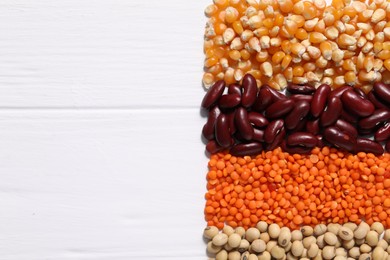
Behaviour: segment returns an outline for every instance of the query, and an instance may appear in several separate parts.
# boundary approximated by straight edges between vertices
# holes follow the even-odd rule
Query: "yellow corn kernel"
[[[358,38],[356,46],[359,48],[363,47],[367,42],[367,39],[363,36],[362,36]]]
[[[355,72],[351,71],[348,71],[344,76],[344,80],[346,84],[350,85],[354,85],[357,79]]]
[[[287,40],[284,40],[283,42],[282,40],[281,47],[284,53],[289,54],[291,53],[291,42]]]
[[[210,73],[204,73],[202,80],[204,86],[207,90],[210,86],[211,87],[215,80],[214,79],[214,75]]]
[[[390,38],[390,27],[386,27],[386,29],[385,27],[383,31],[386,38],[388,41]]]
[[[215,75],[219,74],[223,70],[221,65],[219,64],[217,64],[209,68],[208,69],[207,71],[212,74]]]
[[[375,42],[373,46],[373,50],[375,54],[379,53],[383,48],[383,46],[381,42]]]
[[[321,81],[322,84],[333,85],[333,79],[330,77],[323,77]]]
[[[318,9],[321,10],[325,9],[326,5],[326,1],[324,0],[314,0],[313,2],[314,6]]]
[[[264,36],[269,35],[269,29],[265,27],[260,27],[262,28],[259,28],[255,30],[254,29],[254,33],[257,37],[261,38],[260,37]]]
[[[372,41],[375,37],[375,33],[373,29],[370,29],[372,30],[368,30],[370,31],[366,33],[365,36],[368,41]]]
[[[314,31],[322,33],[324,33],[325,29],[326,28],[325,23],[323,19],[321,19],[315,26]]]
[[[273,19],[271,18],[268,18],[264,19],[262,23],[263,25],[264,26],[268,29],[270,29],[274,26]]]
[[[260,62],[258,63],[262,63],[264,62],[268,59],[269,55],[267,51],[262,51],[256,54],[256,61]]]
[[[390,71],[390,59],[386,59],[388,60],[385,60],[383,64],[385,68],[389,71]]]
[[[283,72],[283,76],[284,75],[287,81],[287,82],[291,82],[293,78],[293,71],[292,67],[290,67],[286,68]]]
[[[273,68],[273,74],[276,74],[274,75],[281,73],[282,73],[281,66],[280,64],[276,64],[278,65],[274,65]]]
[[[251,70],[246,73],[249,74],[250,74],[257,79],[260,79],[262,75],[260,71],[258,70]]]
[[[264,10],[264,13],[265,17],[269,18],[273,18],[275,15],[274,9],[272,5],[268,5]]]
[[[375,11],[367,9],[362,12],[358,13],[358,21],[361,22],[366,22],[370,20],[374,12]]]
[[[331,40],[333,40],[337,39],[339,35],[339,31],[333,26],[326,28],[324,33],[327,38]]]
[[[375,25],[374,30],[376,33],[381,32],[383,31],[387,23],[387,21],[381,21],[379,22]]]
[[[251,69],[252,64],[250,60],[245,60],[247,61],[240,60],[238,63],[237,68],[238,68],[245,72]]]
[[[369,72],[373,69],[374,63],[374,57],[372,56],[367,56],[365,58],[364,57],[363,66],[367,72]]]
[[[240,35],[244,30],[243,26],[242,25],[241,21],[235,21],[232,23],[232,27],[236,33]]]
[[[336,50],[334,50],[331,55],[331,59],[335,62],[338,63],[342,61],[344,57],[344,52],[342,50],[338,49]]]
[[[390,57],[390,50],[387,50],[385,49],[381,51],[377,54],[377,57],[383,60],[389,59]]]
[[[277,37],[279,33],[280,29],[280,28],[279,26],[275,26],[269,30],[269,36],[272,37]]]
[[[272,60],[273,64],[280,64],[282,61],[285,55],[285,53],[281,51],[276,52],[274,55],[273,53]]]
[[[225,74],[226,73],[222,72],[216,75],[215,76],[215,81],[219,80],[223,80],[225,75]]]
[[[257,14],[258,14],[258,10],[255,9],[257,8],[252,7],[248,7],[245,11],[245,15],[249,18]]]
[[[355,53],[354,51],[344,50],[344,59],[350,59],[354,57],[356,58]]]
[[[303,27],[305,23],[306,20],[305,19],[302,15],[297,15],[293,14],[288,17],[288,19],[289,19],[295,22],[298,28]]]
[[[306,84],[308,83],[308,79],[305,77],[293,77],[292,81],[294,84],[298,84],[301,85]]]
[[[358,79],[363,82],[375,82],[378,78],[380,74],[380,73],[373,71],[373,70],[369,72],[363,71],[365,70],[360,70],[358,75]]]
[[[325,69],[324,72],[324,76],[331,77],[335,75],[335,69],[331,68],[327,68],[329,69]]]
[[[297,31],[298,27],[295,21],[293,21],[289,19],[288,18],[285,22],[284,28],[285,28],[289,35],[290,34],[291,36],[295,35],[296,31]]]
[[[332,58],[332,47],[330,43],[331,42],[325,41],[323,42],[321,42],[320,47],[321,52],[323,56],[326,60],[331,60]]]
[[[317,74],[312,71],[309,71],[305,73],[305,78],[309,81],[307,82],[314,83],[319,82],[320,80],[320,79],[317,75]]]
[[[353,35],[356,31],[355,25],[354,27],[352,24],[345,24],[345,33],[349,35]]]
[[[285,89],[287,87],[287,83],[288,84],[286,79],[284,75],[280,73],[274,76],[274,80],[279,86],[281,90]]]
[[[270,87],[276,90],[281,90],[279,85],[273,80],[269,80],[267,83]]]
[[[281,65],[281,70],[284,71],[290,64],[292,60],[292,58],[288,53],[283,59]]]
[[[279,27],[283,25],[284,21],[284,16],[282,14],[278,13],[276,15],[275,13],[274,22],[273,20],[274,26],[278,26]]]
[[[317,32],[313,32],[311,33],[310,33],[309,37],[309,41],[312,43],[317,44],[322,42],[326,40],[327,38],[321,33]]]
[[[249,59],[251,55],[248,50],[244,49],[240,51],[241,58],[244,60],[248,60]]]
[[[296,2],[293,7],[293,13],[300,15],[303,14],[304,10],[304,6],[303,1],[298,1],[300,2]]]
[[[338,44],[342,46],[346,46],[346,47],[354,45],[357,43],[357,40],[353,37],[349,35],[345,34],[341,34],[338,39]]]
[[[325,24],[325,26],[332,26],[334,24],[335,20],[335,18],[333,14],[329,13],[324,13],[323,18],[323,20]]]
[[[239,51],[237,50],[232,50],[230,51],[229,52],[229,57],[233,60],[238,61],[241,57],[241,55]]]
[[[244,44],[243,43],[239,37],[235,37],[232,41],[230,45],[230,49],[237,50],[242,50],[244,48]]]
[[[221,58],[219,61],[220,65],[221,63],[222,68],[226,70],[228,67],[229,69],[229,62],[227,58]]]
[[[323,68],[327,67],[328,63],[328,61],[321,56],[316,60],[316,62],[315,63],[318,68]]]
[[[233,7],[230,6],[225,9],[225,22],[229,23],[230,24],[237,20],[239,15],[238,10]]]
[[[321,55],[321,50],[319,48],[312,46],[308,46],[307,48],[307,52],[313,60],[314,59],[318,59]]]
[[[224,78],[225,82],[227,83],[225,84],[233,84],[235,82],[234,75],[234,69],[232,68],[228,68],[225,73]]]
[[[377,34],[376,32],[373,42],[384,42],[385,40],[385,36],[384,32],[378,32]]]
[[[368,42],[362,47],[361,51],[366,54],[372,51],[373,47],[373,43],[372,42]]]
[[[350,18],[353,19],[357,14],[357,13],[356,9],[352,6],[346,6],[343,10],[344,15],[346,15]]]
[[[317,12],[317,11],[315,7],[312,3],[308,1],[304,1],[304,9],[302,14],[306,20],[308,20],[312,19],[316,16]]]
[[[248,25],[253,29],[255,29],[260,28],[263,24],[261,17],[259,15],[255,15],[251,17],[250,17],[248,21]]]
[[[209,68],[210,67],[216,65],[218,63],[218,59],[214,57],[207,59],[204,64],[204,66]]]
[[[390,41],[387,41],[385,42],[382,43],[383,50],[390,50]]]
[[[301,57],[304,52],[305,54],[306,48],[303,44],[296,42],[291,45],[291,52],[299,57]]]
[[[343,86],[345,83],[345,76],[336,76],[333,80],[333,84],[336,88],[339,87]]]
[[[213,0],[214,4],[216,5],[221,9],[226,8],[228,6],[229,2],[228,0]]]
[[[228,28],[224,31],[223,35],[223,39],[225,43],[226,44],[230,43],[234,38],[235,37],[235,33],[233,29],[232,28]]]
[[[301,28],[298,28],[296,34],[295,32],[295,37],[300,40],[303,40],[308,39],[308,34],[305,29]]]
[[[235,81],[239,82],[240,81],[241,81],[244,76],[244,72],[242,70],[238,69],[237,68],[234,72],[234,76],[233,74]]]
[[[271,38],[270,41],[270,46],[273,47],[279,47],[281,44],[281,39],[278,37],[274,37],[276,38]]]
[[[345,4],[343,0],[332,0],[332,1],[331,5],[336,9],[343,9],[345,6]]]
[[[212,5],[209,5],[206,7],[204,12],[206,16],[210,18],[211,17],[217,13],[218,9],[218,7],[214,4],[210,4]]]
[[[377,23],[381,21],[386,18],[386,11],[382,9],[378,8],[380,9],[376,9],[372,15],[371,20],[372,23]]]
[[[305,72],[314,71],[316,68],[315,63],[311,62],[308,62],[304,64],[303,67],[303,68]]]
[[[288,14],[292,12],[293,10],[293,4],[292,0],[281,0],[277,1],[279,5],[280,10],[285,13]]]
[[[260,44],[260,40],[256,37],[252,37],[249,41],[248,44],[250,49],[256,51],[256,52],[260,52],[262,48]]]
[[[378,59],[374,59],[373,66],[374,71],[379,72],[381,72],[383,67],[384,63],[382,60]]]
[[[367,9],[367,5],[363,2],[357,1],[352,1],[351,6],[352,7],[354,8],[357,14],[358,14],[366,10]]]
[[[273,68],[271,63],[269,62],[263,62],[260,66],[260,70],[262,74],[263,75],[267,77],[271,77],[273,74]]]
[[[299,77],[303,76],[305,71],[303,67],[298,65],[299,66],[296,66],[294,67],[292,73],[293,71],[293,76],[295,77]]]
[[[319,18],[315,18],[310,20],[305,21],[303,28],[307,31],[309,32],[313,31],[319,20]]]

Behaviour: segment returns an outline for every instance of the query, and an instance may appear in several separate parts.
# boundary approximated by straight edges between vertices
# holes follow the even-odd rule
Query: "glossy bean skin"
[[[263,144],[264,140],[264,130],[259,129],[255,128],[254,127],[254,132],[252,140],[260,142],[262,142]]]
[[[241,96],[237,94],[229,94],[225,95],[222,95],[219,100],[218,103],[219,107],[222,109],[228,109],[233,108],[239,105],[241,101]]]
[[[248,108],[252,106],[256,100],[257,96],[257,86],[256,79],[250,74],[246,74],[243,79],[242,82],[242,90],[243,88],[242,95],[242,99],[241,101],[243,107]]]
[[[235,117],[235,123],[237,127],[237,129],[240,133],[242,137],[246,140],[251,140],[253,136],[253,128],[249,120],[248,113],[246,109],[242,107],[240,107],[236,110]]]
[[[358,134],[361,135],[371,135],[375,133],[377,129],[374,129],[370,128],[372,129],[360,128],[358,125],[357,131],[358,129]]]
[[[336,97],[337,97],[341,98],[342,94],[346,91],[352,89],[354,89],[350,86],[344,86],[340,87],[332,91],[331,92],[329,96],[329,98]]]
[[[225,113],[228,119],[229,123],[229,133],[232,135],[237,132],[237,128],[235,124],[235,112],[237,111],[233,110]]]
[[[202,136],[208,140],[214,139],[215,137],[215,125],[218,117],[221,113],[220,108],[219,110],[218,106],[214,106],[209,112],[207,121],[203,127],[202,130]]]
[[[320,131],[320,119],[318,118],[319,119],[312,120],[308,120],[306,124],[306,131],[314,135],[317,135]]]
[[[324,139],[322,135],[316,135],[317,140],[317,144],[316,146],[320,148],[323,148],[325,146]]]
[[[319,117],[322,112],[323,112],[324,108],[325,108],[329,93],[331,92],[331,90],[330,86],[326,84],[323,84],[319,86],[315,92],[314,91],[313,98],[311,104],[311,114],[315,117]]]
[[[273,97],[270,90],[267,88],[263,88],[263,87],[259,90],[257,98],[252,108],[255,111],[261,112],[265,110],[269,105],[273,103]]]
[[[310,103],[306,101],[297,101],[295,104],[294,108],[292,110],[285,118],[285,124],[286,128],[290,130],[296,128],[300,121],[308,115],[310,108]]]
[[[288,84],[287,89],[287,91],[293,94],[310,94],[314,93],[316,89],[312,86],[308,85],[302,85],[292,84]]]
[[[368,98],[366,94],[362,89],[358,88],[353,88],[353,89],[357,94],[366,99]]]
[[[292,146],[303,146],[309,148],[313,148],[317,143],[317,139],[315,135],[305,132],[295,132],[291,134],[290,134],[287,139],[287,145]]]
[[[290,130],[296,132],[303,131],[304,131],[306,126],[307,120],[308,122],[307,118],[303,118],[303,119],[297,122],[299,123],[295,126],[296,127]]]
[[[219,152],[223,150],[224,148],[218,145],[218,144],[215,140],[211,140],[207,143],[206,147],[206,151],[211,154],[214,154]]]
[[[271,143],[273,142],[275,138],[282,129],[284,129],[284,121],[281,119],[277,119],[279,120],[275,120],[269,123],[265,130],[264,137],[264,141],[267,143]]]
[[[256,128],[262,128],[268,125],[269,123],[268,119],[263,115],[263,114],[252,111],[248,113],[248,117],[251,124]]]
[[[375,91],[371,91],[367,94],[367,98],[373,103],[376,108],[386,108],[389,106],[384,103],[386,102],[384,102],[379,98],[381,97],[377,97],[375,93],[373,92]]]
[[[293,94],[295,95],[291,95],[290,97],[293,101],[297,102],[302,101],[306,101],[310,104],[313,98],[313,96],[311,95],[297,94]]]
[[[373,104],[367,99],[357,94],[355,91],[351,90],[346,90],[341,97],[341,99],[345,108],[353,112],[359,116],[364,117],[371,115],[374,112],[375,108]]]
[[[273,150],[278,147],[285,138],[286,134],[286,131],[284,127],[282,127],[282,128],[275,137],[272,143],[266,145],[267,150]]]
[[[340,118],[341,118],[347,121],[352,124],[356,124],[359,120],[359,116],[353,113],[354,112],[346,111],[344,108],[341,112]]]
[[[374,82],[373,89],[378,96],[385,101],[385,102],[390,103],[390,86],[387,84],[379,82],[375,83]]]
[[[268,85],[263,85],[263,87],[269,89],[269,90],[271,93],[272,97],[272,101],[275,102],[283,99],[287,99],[287,97],[285,95],[278,91],[272,88]]]
[[[327,109],[321,114],[321,125],[324,127],[329,126],[334,124],[340,116],[342,111],[342,104],[340,98],[336,97],[333,97],[328,99],[327,105]]]
[[[276,101],[276,102],[272,104],[266,109],[265,114],[267,118],[273,119],[282,117],[286,115],[294,108],[295,102],[291,99],[284,99],[282,100]]]
[[[292,154],[296,154],[294,153],[301,154],[309,154],[311,152],[312,148],[305,147],[301,146],[291,146],[287,145],[286,141],[284,139],[280,145],[283,151]]]
[[[233,145],[230,150],[230,154],[231,154],[234,156],[246,156],[255,155],[259,153],[263,150],[263,146],[262,143],[258,142],[252,142],[248,143],[242,143]]]
[[[387,123],[378,129],[375,133],[374,137],[375,141],[380,142],[382,142],[388,140],[390,137],[390,122]]]
[[[390,140],[386,142],[385,146],[385,150],[388,152],[390,152]]]
[[[239,84],[235,83],[236,84],[232,84],[228,86],[228,94],[236,94],[241,96],[242,92],[241,91],[241,86]]]
[[[351,136],[355,138],[357,138],[358,134],[358,132],[356,128],[351,124],[347,121],[342,119],[338,119],[335,124],[335,126],[339,128],[342,131],[347,133]]]
[[[200,106],[206,109],[208,109],[214,104],[215,104],[222,95],[225,89],[226,85],[225,81],[224,80],[220,80],[216,82],[211,86],[205,95]]]
[[[369,116],[360,120],[358,124],[360,128],[365,129],[371,129],[375,127],[379,124],[386,121],[390,120],[390,110],[389,110],[385,108],[381,108],[376,110]]]
[[[226,148],[232,145],[233,141],[231,137],[231,135],[229,131],[229,121],[227,115],[223,114],[220,114],[217,119],[215,127],[215,134],[216,140],[219,145],[224,148]]]
[[[361,152],[372,153],[378,155],[380,155],[384,153],[384,149],[382,145],[374,141],[367,138],[357,138],[356,149],[355,153],[356,152]]]
[[[323,133],[324,138],[330,143],[336,146],[337,147],[344,149],[351,152],[355,150],[356,143],[356,139],[348,134],[349,133],[342,132],[339,128],[331,126],[326,128]]]

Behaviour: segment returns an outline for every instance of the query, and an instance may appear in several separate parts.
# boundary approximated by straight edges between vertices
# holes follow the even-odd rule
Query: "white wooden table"
[[[205,224],[203,214],[206,185],[207,161],[200,133],[205,120],[200,114],[200,103],[204,93],[201,86],[203,55],[204,8],[212,1],[206,0],[187,1],[173,0],[61,0],[1,0],[0,5],[0,260],[79,260],[164,259],[206,259],[205,244],[201,238]]]

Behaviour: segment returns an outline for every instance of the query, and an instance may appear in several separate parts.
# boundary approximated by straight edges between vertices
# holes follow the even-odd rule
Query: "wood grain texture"
[[[202,11],[212,1],[206,0],[187,1],[173,0],[162,1],[158,0],[139,1],[135,0],[70,0],[64,1],[54,0],[2,0],[0,6],[0,107],[57,107],[76,108],[107,107],[111,108],[164,107],[198,107],[202,94],[201,82],[203,59],[203,33],[206,20]]]
[[[0,260],[83,259],[205,259],[205,245],[202,239],[202,233],[205,223],[203,217],[206,166],[207,162],[198,129],[204,122],[195,108],[181,111],[166,109],[157,118],[154,110],[144,111],[125,110],[121,111],[104,110],[100,111],[44,111],[0,111]]]

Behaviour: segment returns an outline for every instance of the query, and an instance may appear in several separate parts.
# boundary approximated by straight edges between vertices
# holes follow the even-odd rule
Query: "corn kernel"
[[[382,60],[378,59],[374,59],[373,66],[374,71],[378,72],[382,72],[384,62]]]
[[[260,42],[258,38],[254,37],[252,37],[249,41],[248,43],[251,50],[253,50],[257,52],[260,52],[262,48],[260,44]],[[265,37],[264,35],[263,37]]]
[[[285,23],[284,27],[289,35],[293,36],[293,34],[294,36],[296,32],[298,28],[298,27],[295,21],[294,21],[287,19]]]
[[[363,47],[361,51],[366,54],[372,51],[373,47],[373,43],[371,42],[367,42]]]
[[[325,41],[323,42],[321,42],[320,47],[321,52],[323,56],[326,60],[331,60],[332,58],[332,47],[330,43],[331,42]]]
[[[324,68],[328,65],[328,61],[321,56],[316,60],[316,62],[315,63],[318,68]]]
[[[306,47],[300,43],[293,43],[291,47],[291,52],[296,55],[300,57],[306,50]]]
[[[384,42],[385,40],[385,36],[384,32],[380,32],[376,33],[376,34],[373,41],[376,42]]]
[[[284,53],[289,54],[290,54],[291,50],[291,45],[290,41],[286,40],[282,41],[281,47]]]
[[[313,3],[316,8],[321,10],[325,9],[326,5],[326,1],[324,0],[314,0]]]
[[[357,42],[357,40],[351,36],[346,34],[341,34],[339,38],[338,39],[338,44],[342,46],[351,46],[356,44]]]
[[[287,19],[289,19],[295,22],[298,28],[303,27],[305,23],[306,20],[305,19],[302,15],[298,15],[292,14],[293,15],[289,15]]]
[[[327,38],[331,40],[333,40],[337,39],[339,35],[339,31],[335,28],[337,27],[332,26],[327,28],[326,28],[324,33]]]
[[[238,34],[240,34],[244,31],[241,21],[235,21],[232,23],[232,27],[234,31]]]
[[[214,57],[207,59],[204,64],[206,68],[207,67],[210,67],[216,65],[218,63],[218,59]]]
[[[357,79],[355,72],[351,71],[349,71],[345,74],[344,79],[345,83],[349,85],[354,85]]]
[[[281,66],[282,71],[286,69],[289,65],[292,60],[292,57],[288,54],[286,55],[285,56],[282,61]]]
[[[364,58],[363,65],[363,66],[367,72],[370,72],[373,68],[374,64],[374,60],[373,56],[367,56]]]
[[[294,84],[298,84],[301,85],[306,84],[308,83],[308,79],[305,77],[293,77],[292,81]]]
[[[344,57],[344,51],[343,51],[339,49],[338,49],[334,51],[333,51],[331,55],[331,59],[335,62],[338,63],[342,61]]]
[[[387,42],[383,42],[383,45],[382,43],[383,50],[390,50],[390,41],[385,41]]]
[[[370,29],[372,30],[368,30],[370,31],[366,33],[365,36],[368,41],[372,41],[375,37],[375,33],[373,29]]]
[[[311,62],[308,62],[304,64],[303,67],[303,68],[305,72],[314,71],[316,68],[315,63]]]
[[[265,62],[268,58],[269,56],[268,52],[264,51],[262,51],[258,53],[257,52],[256,59],[259,63]]]
[[[244,45],[239,37],[237,37],[233,39],[230,45],[230,49],[235,50],[240,50],[244,48]]]
[[[244,72],[242,70],[238,69],[237,68],[234,72],[234,76],[233,74],[235,81],[239,81],[237,82],[241,81],[244,76]]]
[[[233,7],[230,6],[225,9],[225,21],[228,23],[232,23],[238,19],[239,14],[237,10]]]
[[[381,51],[377,54],[377,57],[383,60],[389,59],[390,57],[390,50],[385,50],[385,49]]]
[[[292,12],[293,10],[293,4],[292,0],[280,0],[278,1],[277,1],[279,5],[280,10],[285,13],[287,13],[287,14]]]
[[[304,27],[305,30],[310,32],[313,31],[319,20],[318,18],[313,18],[315,19],[308,20],[305,22]]]
[[[233,84],[235,82],[234,75],[234,69],[230,68],[228,68],[225,73],[224,78],[224,82],[225,80],[226,84]]]
[[[271,63],[269,62],[263,62],[260,66],[260,70],[264,76],[269,77],[271,77],[273,74],[273,68]]]
[[[214,82],[214,75],[210,73],[204,73],[202,80],[204,86],[207,90]]]
[[[311,34],[310,32],[309,38],[310,42],[315,44],[320,43],[326,40],[327,39],[322,33],[316,32],[312,32]]]
[[[272,61],[274,64],[278,64],[281,63],[285,55],[285,53],[281,51],[279,51],[275,53],[272,57]]]
[[[316,15],[317,11],[315,7],[311,2],[305,1],[303,2],[304,6],[304,9],[302,14],[306,20],[308,20],[313,19]]]
[[[335,86],[336,87],[340,87],[344,85],[346,83],[345,80],[344,76],[338,76],[333,79],[333,83]]]
[[[293,7],[293,13],[300,15],[303,14],[304,10],[304,6],[303,1],[298,1],[300,2],[295,3]]]
[[[380,9],[376,9],[372,15],[371,20],[372,23],[377,23],[383,20],[384,18],[385,20],[386,15],[386,11],[382,9],[378,8]]]
[[[272,37],[277,37],[279,33],[280,29],[280,27],[278,26],[274,26],[269,32],[269,36]]]
[[[303,76],[305,71],[302,66],[295,66],[293,69],[293,76],[295,77],[299,77]]]
[[[363,36],[362,36],[358,38],[356,46],[359,48],[363,47],[367,42],[367,39]]]
[[[321,55],[321,50],[318,48],[313,46],[309,46],[308,48],[307,46],[307,51],[311,58],[314,59],[318,59]]]
[[[245,11],[245,15],[249,18],[257,14],[259,12],[253,7],[252,6],[248,7]]]
[[[384,65],[385,68],[389,71],[390,71],[390,59],[386,59],[388,60],[385,60],[383,65]]]
[[[316,25],[314,29],[314,31],[322,33],[324,33],[326,27],[325,24],[324,20],[320,20]]]
[[[276,82],[279,86],[281,90],[282,90],[286,88],[288,83],[287,82],[287,81],[284,75],[280,73],[274,76],[275,83]]]
[[[248,21],[248,25],[253,29],[255,29],[260,28],[263,24],[262,20],[259,15],[255,15],[251,17],[250,17]]]
[[[239,51],[237,50],[231,50],[229,53],[229,57],[233,60],[238,61],[241,57],[241,55]]]
[[[308,34],[305,29],[301,28],[299,28],[296,33],[295,36],[297,39],[302,40],[308,39]]]
[[[248,60],[250,58],[251,54],[246,50],[244,49],[240,51],[241,58],[245,60]]]
[[[283,75],[284,75],[287,81],[287,82],[291,82],[293,78],[293,71],[292,67],[289,67],[283,71]]]

